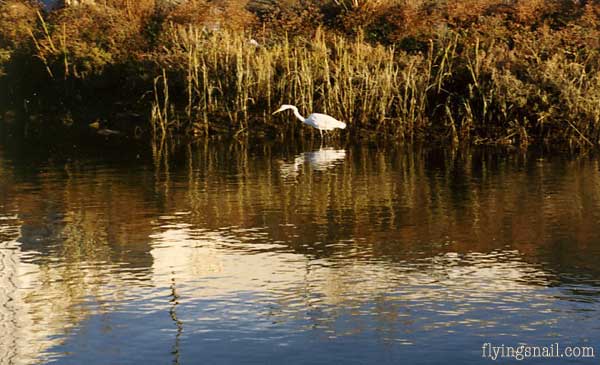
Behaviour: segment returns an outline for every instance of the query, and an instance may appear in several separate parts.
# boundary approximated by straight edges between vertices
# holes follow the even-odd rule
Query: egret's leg
[[[323,139],[323,131],[320,129],[319,128],[321,139],[322,141]]]

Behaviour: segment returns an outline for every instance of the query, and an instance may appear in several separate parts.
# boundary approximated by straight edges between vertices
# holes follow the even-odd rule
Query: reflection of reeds
[[[597,161],[584,158],[572,161],[549,161],[516,154],[460,149],[433,152],[404,149],[355,147],[335,153],[337,162],[324,168],[311,167],[308,160],[292,185],[281,174],[279,159],[291,161],[303,150],[293,150],[295,146],[254,146],[204,142],[195,148],[187,145],[185,165],[168,164],[168,146],[157,152],[156,168],[109,168],[84,161],[56,162],[27,174],[0,160],[5,176],[0,188],[7,211],[19,211],[20,220],[11,241],[20,234],[20,243],[8,251],[18,253],[18,246],[39,248],[35,291],[24,300],[36,309],[48,307],[48,298],[59,298],[61,318],[44,311],[29,311],[44,328],[63,331],[65,322],[79,323],[92,307],[79,305],[82,301],[97,300],[105,303],[132,298],[132,289],[148,288],[152,276],[164,287],[171,285],[173,257],[186,261],[187,253],[217,251],[228,257],[226,270],[242,264],[242,270],[219,277],[226,281],[237,273],[254,273],[257,255],[246,254],[250,249],[264,253],[269,278],[273,278],[270,268],[281,263],[294,275],[300,270],[286,259],[287,254],[303,255],[319,270],[326,269],[321,259],[338,259],[333,271],[320,271],[332,285],[327,291],[333,300],[349,290],[371,296],[381,287],[353,280],[353,286],[340,286],[345,277],[361,279],[365,263],[370,263],[383,280],[375,283],[387,284],[394,267],[406,273],[405,266],[394,262],[419,262],[424,264],[415,280],[446,284],[460,288],[456,278],[470,280],[474,263],[485,266],[483,281],[502,291],[511,283],[524,284],[522,274],[501,257],[498,265],[477,256],[507,250],[520,264],[542,262],[534,268],[549,266],[549,272],[585,274],[588,269],[597,274],[597,259],[593,253],[599,238],[597,208],[600,204],[600,167]],[[200,278],[186,269],[206,270],[211,261],[204,256],[185,267],[184,278]],[[514,280],[487,280],[498,274],[518,274]],[[175,305],[167,307],[179,331]],[[243,261],[231,260],[236,249]],[[171,299],[178,300],[174,284]],[[39,245],[40,238],[49,244]],[[426,260],[413,260],[415,255]],[[31,251],[25,259],[31,261]]]
[[[223,226],[251,227],[264,224],[263,219],[268,219],[269,233],[273,239],[282,240],[299,249],[303,242],[350,240],[360,236],[373,247],[360,249],[381,254],[392,254],[389,242],[401,242],[404,247],[426,242],[453,242],[453,249],[461,251],[477,250],[485,251],[503,241],[515,242],[519,250],[528,250],[530,244],[549,244],[553,243],[552,228],[544,220],[565,219],[577,232],[577,236],[590,235],[593,218],[586,217],[583,196],[590,196],[596,203],[600,197],[597,173],[593,173],[596,163],[583,167],[577,163],[561,164],[538,164],[519,155],[499,158],[493,154],[461,150],[434,157],[421,153],[384,149],[377,151],[365,148],[355,148],[347,151],[345,162],[333,166],[330,170],[318,171],[307,163],[291,184],[287,178],[289,171],[279,163],[277,152],[267,148],[264,153],[271,158],[271,163],[247,158],[248,150],[235,146],[204,145],[203,149],[189,152],[189,191],[180,191],[171,196],[173,206],[180,207],[179,200],[189,203],[190,220],[200,222],[214,229]],[[581,174],[591,174],[585,179],[595,183],[585,186],[567,177]],[[558,203],[573,194],[575,198],[569,206]],[[545,191],[556,191],[554,200],[545,199]],[[440,160],[436,169],[430,165],[436,159]],[[293,153],[284,160],[295,162]],[[523,196],[529,196],[528,204],[523,204]],[[557,174],[553,180],[543,174]],[[500,226],[492,222],[506,222]],[[288,232],[286,227],[296,227]]]

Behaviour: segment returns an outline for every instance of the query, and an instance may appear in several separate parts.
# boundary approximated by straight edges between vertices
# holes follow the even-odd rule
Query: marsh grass
[[[283,103],[294,103],[306,114],[315,111],[328,113],[346,122],[355,129],[375,130],[411,138],[415,130],[426,127],[426,94],[430,83],[437,79],[425,56],[399,53],[394,48],[368,44],[361,37],[351,40],[338,36],[327,38],[320,29],[311,40],[296,38],[292,40],[286,38],[270,45],[253,45],[246,34],[226,32],[205,33],[194,27],[173,27],[170,31],[170,46],[163,62],[179,80],[173,82],[185,91],[185,112],[188,122],[185,128],[208,131],[209,121],[217,118],[229,128],[236,131],[245,130],[260,124],[278,129],[297,131],[301,127],[285,117],[272,117],[270,113]],[[429,70],[424,75],[421,70]]]
[[[402,141],[445,140],[455,143],[507,144],[525,146],[535,143],[560,143],[583,148],[600,145],[600,6],[595,2],[576,4],[569,0],[502,1],[498,0],[441,1],[413,0],[251,1],[247,2],[195,0],[166,8],[153,0],[145,0],[134,7],[131,1],[113,0],[92,6],[73,7],[47,13],[17,0],[0,1],[0,25],[18,23],[16,27],[0,27],[0,59],[4,65],[19,61],[14,54],[31,55],[55,84],[94,85],[90,80],[114,79],[124,89],[149,102],[152,135],[160,139],[173,134],[204,135],[215,133],[274,135],[283,136],[314,135],[314,130],[301,125],[289,115],[270,115],[282,103],[296,104],[304,115],[314,112],[326,112],[347,123],[349,128],[337,135],[347,138],[352,134],[387,137]],[[310,23],[298,23],[298,19],[312,15]]]
[[[514,45],[512,49],[505,43],[464,32],[448,32],[430,40],[426,53],[410,53],[388,46],[368,44],[360,34],[352,40],[342,36],[326,36],[324,30],[318,29],[313,38],[285,38],[255,46],[246,33],[230,32],[208,33],[192,26],[182,27],[174,26],[169,29],[166,51],[161,58],[161,68],[170,70],[171,89],[185,90],[185,94],[168,101],[173,105],[166,107],[166,100],[156,99],[154,109],[161,112],[153,113],[162,120],[168,118],[169,111],[185,110],[178,127],[201,135],[214,130],[228,130],[234,133],[259,130],[312,134],[288,115],[272,117],[270,113],[282,103],[296,104],[304,114],[316,111],[330,114],[346,122],[354,133],[379,134],[406,141],[434,136],[457,143],[473,141],[479,143],[528,145],[535,140],[550,142],[561,138],[577,146],[598,145],[600,121],[600,89],[597,55],[592,51],[582,60],[563,50],[546,51],[544,44],[538,45],[528,41]]]

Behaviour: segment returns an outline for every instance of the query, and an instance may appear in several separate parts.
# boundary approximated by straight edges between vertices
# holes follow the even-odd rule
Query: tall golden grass
[[[171,6],[148,0],[134,4],[127,0],[113,0],[92,6],[76,7],[46,13],[14,0],[0,1],[3,12],[0,21],[16,20],[23,26],[0,31],[0,59],[10,58],[14,49],[36,56],[55,80],[119,76],[143,87],[139,94],[152,94],[152,131],[161,137],[172,133],[208,134],[214,131],[276,133],[311,133],[297,123],[270,114],[280,103],[294,103],[306,114],[315,111],[328,113],[348,123],[350,133],[390,136],[405,141],[434,137],[460,143],[465,142],[527,145],[540,142],[569,144],[575,146],[595,146],[600,144],[600,5],[593,1],[574,4],[571,0],[502,1],[498,0],[439,1],[405,0],[257,1],[212,1],[196,0]]]
[[[180,89],[185,89],[185,113],[191,123],[186,127],[207,130],[212,116],[238,130],[248,129],[258,122],[269,125],[284,124],[295,130],[297,125],[271,117],[271,112],[282,103],[293,103],[306,112],[320,111],[334,115],[351,124],[354,128],[379,129],[407,136],[418,128],[425,128],[426,94],[429,82],[436,77],[430,69],[424,74],[419,72],[431,66],[423,55],[398,54],[395,49],[367,44],[361,37],[351,41],[339,36],[327,39],[322,31],[318,30],[312,39],[286,39],[269,46],[253,45],[247,35],[227,31],[207,34],[192,26],[171,28],[169,52],[163,60],[163,67],[170,70],[174,78],[179,78]]]
[[[600,89],[597,52],[591,49],[583,60],[575,56],[567,49],[554,48],[551,37],[539,31],[516,41],[512,47],[494,39],[483,39],[477,34],[449,31],[429,42],[426,53],[410,53],[388,46],[368,44],[360,35],[352,40],[339,36],[327,37],[320,28],[312,39],[286,38],[269,45],[252,45],[247,34],[235,32],[206,33],[192,26],[180,27],[170,27],[167,51],[161,60],[163,69],[169,69],[172,87],[186,91],[180,99],[180,108],[175,107],[168,110],[185,110],[185,116],[179,115],[180,126],[188,130],[207,132],[212,124],[217,129],[247,130],[270,128],[296,131],[300,126],[279,117],[274,119],[269,113],[282,103],[293,103],[306,113],[317,111],[328,113],[348,123],[353,131],[366,130],[408,140],[429,135],[441,136],[455,142],[468,142],[527,145],[536,139],[547,142],[563,139],[574,145],[597,145],[599,140]]]

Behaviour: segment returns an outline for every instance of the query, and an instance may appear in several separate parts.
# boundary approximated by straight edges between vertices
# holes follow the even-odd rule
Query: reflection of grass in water
[[[172,351],[173,357],[173,364],[178,365],[180,356],[179,350],[180,344],[180,338],[183,331],[183,322],[179,320],[177,316],[176,309],[179,303],[179,295],[177,294],[176,285],[175,279],[173,277],[171,288],[170,303],[172,303],[169,309],[169,314],[172,320],[175,324],[177,328],[177,332],[175,336],[174,343]]]
[[[403,249],[425,242],[447,242],[457,250],[485,250],[502,242],[511,242],[526,251],[532,249],[529,245],[548,241],[553,228],[544,222],[548,220],[568,222],[577,232],[572,235],[580,238],[582,245],[590,235],[594,219],[586,215],[583,200],[600,198],[599,184],[582,184],[566,177],[594,171],[591,164],[583,170],[575,163],[547,165],[544,170],[565,168],[563,172],[556,170],[551,181],[543,179],[542,166],[525,168],[534,162],[525,156],[514,155],[497,158],[490,154],[465,150],[449,151],[437,157],[424,153],[383,149],[378,151],[365,148],[354,148],[347,151],[345,161],[321,172],[307,165],[290,179],[287,167],[276,152],[270,151],[271,163],[235,155],[233,159],[223,160],[216,156],[231,155],[217,146],[192,156],[188,173],[190,190],[185,194],[194,220],[205,222],[209,227],[228,226],[253,227],[267,219],[273,235],[293,245],[303,242],[330,242],[361,237],[366,239],[354,245],[372,245],[373,255],[394,254],[395,248],[386,246],[386,242],[402,242]],[[531,189],[543,191],[558,189],[558,200],[536,199]],[[564,205],[560,198],[574,196],[573,204]],[[594,173],[587,178],[588,182],[599,181],[600,177]],[[438,248],[426,246],[426,250],[444,250],[443,245]],[[293,163],[296,154],[282,159]],[[527,206],[522,204],[523,195],[529,197]],[[285,229],[289,226],[298,227],[301,231]],[[263,212],[279,212],[274,216]],[[432,166],[431,159],[439,161]],[[224,176],[223,169],[230,172]]]
[[[517,154],[505,156],[468,150],[449,150],[436,156],[430,152],[360,147],[346,149],[344,159],[325,169],[315,169],[307,161],[291,183],[283,174],[279,160],[292,161],[304,151],[291,149],[285,152],[277,146],[264,145],[259,148],[236,142],[215,144],[206,143],[185,149],[186,164],[181,165],[161,155],[154,174],[152,167],[144,174],[133,173],[126,179],[114,179],[110,171],[79,171],[70,184],[59,183],[52,177],[41,177],[42,196],[62,197],[56,209],[65,212],[60,230],[63,238],[58,255],[69,263],[65,276],[77,276],[81,263],[118,262],[122,260],[141,267],[149,264],[144,256],[148,251],[147,239],[156,225],[156,215],[189,212],[183,219],[194,227],[216,230],[226,227],[266,227],[268,236],[306,254],[326,256],[356,252],[375,257],[401,257],[403,251],[418,250],[435,252],[447,250],[449,245],[456,251],[486,251],[502,242],[516,245],[519,250],[533,256],[540,245],[552,244],[552,232],[561,227],[558,223],[571,227],[572,246],[588,245],[596,235],[595,216],[591,212],[600,199],[600,178],[596,161],[578,161],[555,164],[540,162]],[[12,194],[24,212],[44,211],[39,202],[17,192]],[[94,202],[82,209],[82,201]],[[439,242],[441,247],[433,246],[431,242]]]
[[[593,207],[600,198],[600,178],[596,161],[560,163],[538,162],[525,155],[505,155],[465,149],[449,150],[437,153],[409,149],[356,147],[346,148],[344,158],[324,169],[317,168],[304,159],[297,175],[290,179],[280,161],[293,162],[306,151],[315,151],[314,147],[300,148],[266,144],[203,142],[195,146],[186,146],[181,152],[168,144],[156,150],[156,165],[143,172],[135,170],[124,178],[114,179],[115,170],[91,171],[83,168],[73,172],[68,184],[58,184],[55,176],[41,176],[42,196],[61,197],[57,209],[63,212],[61,256],[72,262],[111,262],[121,257],[142,266],[146,264],[142,254],[147,249],[144,237],[153,229],[152,215],[189,211],[189,223],[209,229],[236,226],[245,227],[268,226],[270,235],[300,249],[302,242],[330,242],[358,237],[367,239],[354,245],[372,245],[376,256],[395,252],[382,241],[391,240],[410,245],[425,241],[456,242],[464,249],[496,244],[487,237],[500,241],[519,242],[521,250],[534,250],[536,241],[547,242],[554,227],[547,222],[569,222],[576,244],[587,242],[595,233]],[[32,214],[47,209],[27,196],[12,191],[7,195],[19,200],[19,208]],[[172,157],[181,157],[186,163],[180,164]],[[83,201],[94,202],[82,209]],[[525,196],[529,204],[521,204]]]
[[[333,270],[324,270],[318,260],[314,261],[319,277],[313,276],[306,281],[325,283],[323,287],[308,287],[337,305],[374,300],[379,307],[374,309],[384,324],[397,322],[395,302],[381,293],[388,293],[391,263],[419,256],[429,270],[397,277],[415,279],[418,285],[440,276],[453,293],[461,293],[460,281],[478,284],[477,279],[494,286],[498,291],[520,289],[523,272],[509,270],[511,262],[536,262],[541,250],[553,250],[555,222],[562,222],[572,230],[568,248],[557,256],[561,270],[573,263],[590,264],[585,259],[573,257],[568,252],[591,252],[589,245],[597,241],[597,216],[590,214],[600,203],[600,178],[598,162],[584,159],[556,164],[529,158],[525,155],[504,155],[471,150],[447,150],[435,155],[431,152],[359,147],[347,149],[344,161],[328,169],[316,170],[307,165],[295,184],[286,184],[281,177],[277,160],[292,161],[303,149],[284,152],[268,145],[258,148],[236,142],[232,144],[202,145],[186,150],[186,165],[160,160],[159,169],[168,164],[168,174],[132,174],[130,178],[115,179],[114,170],[85,169],[72,176],[67,185],[53,174],[40,174],[39,183],[43,199],[24,190],[8,194],[6,199],[17,201],[24,217],[40,215],[42,202],[62,197],[54,209],[68,213],[62,222],[62,250],[47,253],[50,260],[39,267],[39,292],[32,292],[25,301],[33,304],[34,320],[48,328],[80,323],[93,309],[80,304],[96,300],[111,309],[112,301],[128,297],[132,277],[138,277],[141,272],[122,265],[135,260],[132,252],[137,246],[127,232],[136,232],[142,236],[141,251],[148,252],[157,216],[190,211],[174,220],[211,232],[222,231],[248,239],[249,229],[260,227],[268,241],[279,240],[277,247],[260,250],[261,241],[254,245],[258,252],[269,255],[285,252],[339,261]],[[476,252],[486,253],[505,248],[506,242],[519,254],[512,258],[479,262]],[[169,312],[179,334],[183,328],[177,313],[178,288],[172,282]],[[248,248],[253,242],[237,241],[222,251]],[[486,270],[473,277],[472,266],[460,263],[480,263]],[[43,311],[49,297],[57,299],[51,314]],[[379,272],[377,280],[348,280]],[[150,260],[137,265],[146,270],[155,263]],[[82,203],[100,195],[103,199],[95,199],[82,210]],[[422,299],[424,291],[420,289],[410,294]],[[346,300],[348,291],[356,296],[356,302]],[[440,292],[428,291],[431,301]],[[525,274],[531,275],[531,268],[524,264]],[[492,280],[499,272],[505,280]],[[114,271],[111,263],[124,266]],[[177,341],[172,354],[177,360]],[[502,283],[517,285],[503,288]],[[141,280],[136,285],[150,285]]]

